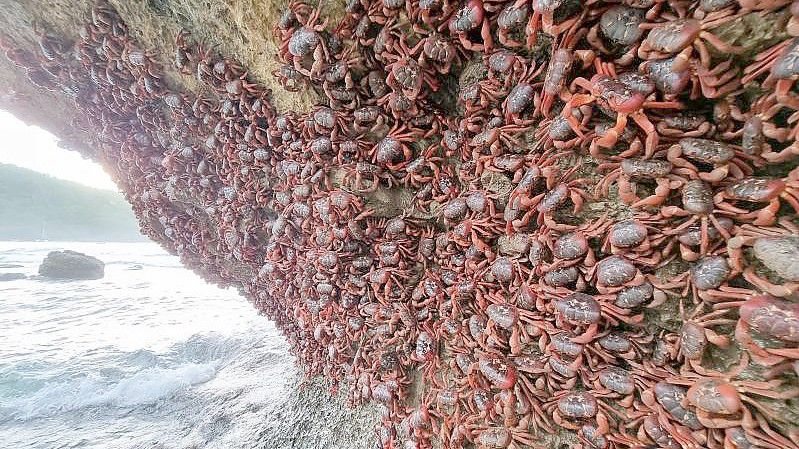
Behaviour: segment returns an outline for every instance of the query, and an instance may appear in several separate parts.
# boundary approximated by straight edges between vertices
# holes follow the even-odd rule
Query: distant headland
[[[34,171],[7,164],[0,164],[0,240],[104,241],[143,241],[147,239],[139,233],[138,225],[130,206],[120,193],[87,187],[79,184],[54,178]]]

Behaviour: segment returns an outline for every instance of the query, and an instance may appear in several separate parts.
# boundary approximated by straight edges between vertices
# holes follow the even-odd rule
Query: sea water
[[[264,430],[287,399],[298,376],[288,349],[275,327],[233,289],[222,289],[209,284],[179,264],[179,260],[152,243],[94,243],[0,242],[0,265],[23,265],[17,268],[0,268],[0,272],[22,272],[32,276],[49,251],[69,249],[91,254],[105,262],[105,278],[92,281],[51,281],[34,278],[0,283],[0,448],[221,448],[266,447]]]

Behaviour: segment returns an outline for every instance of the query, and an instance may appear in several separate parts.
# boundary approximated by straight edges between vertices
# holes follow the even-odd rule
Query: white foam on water
[[[114,382],[94,377],[84,377],[73,380],[49,383],[30,394],[9,400],[0,409],[0,421],[7,419],[25,420],[56,415],[88,407],[104,406],[121,407],[131,407],[154,404],[190,387],[207,382],[215,376],[217,371],[216,363],[188,363],[172,368],[148,368]]]
[[[207,284],[190,271],[181,267],[179,259],[166,253],[151,243],[138,244],[0,243],[0,263],[24,263],[33,272],[49,250],[68,248],[94,255],[107,263],[106,277],[101,281],[59,282],[24,280],[0,290],[0,447],[24,449],[81,448],[101,449],[265,447],[257,444],[262,423],[281,418],[274,407],[284,402],[294,372],[286,344],[276,329],[233,289],[223,289]],[[143,267],[139,270],[127,269],[134,265]]]

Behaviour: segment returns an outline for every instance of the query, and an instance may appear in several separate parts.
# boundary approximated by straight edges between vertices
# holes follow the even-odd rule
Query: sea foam
[[[5,421],[9,419],[22,420],[51,416],[88,407],[104,406],[119,407],[132,407],[153,404],[189,387],[209,381],[215,376],[217,368],[215,363],[190,363],[171,368],[148,368],[113,382],[94,377],[83,377],[64,381],[47,383],[41,388],[29,394],[7,401],[0,409],[0,421]]]

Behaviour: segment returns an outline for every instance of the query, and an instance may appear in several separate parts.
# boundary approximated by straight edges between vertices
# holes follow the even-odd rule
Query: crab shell
[[[733,385],[716,379],[704,379],[697,382],[687,390],[686,397],[690,403],[703,410],[710,413],[728,415],[736,413],[741,409],[742,403],[737,390]]]
[[[752,297],[739,308],[740,319],[757,332],[777,338],[784,341],[799,343],[799,304],[765,295]]]

